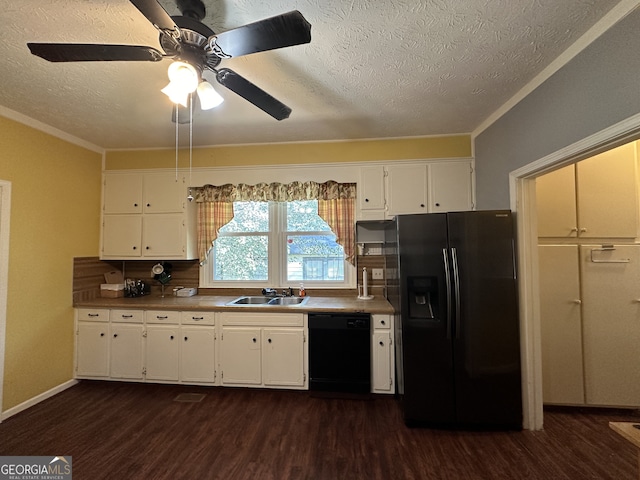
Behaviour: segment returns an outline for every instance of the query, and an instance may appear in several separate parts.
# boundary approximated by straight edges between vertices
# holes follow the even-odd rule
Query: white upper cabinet
[[[101,259],[141,258],[164,259],[197,259],[196,236],[196,204],[187,200],[188,191],[183,177],[179,176],[177,180],[175,173],[105,173],[104,190],[104,203],[102,225],[102,240]]]
[[[638,208],[637,141],[611,150],[542,176],[536,180],[538,217],[538,237],[572,238],[576,237],[588,239],[601,238],[622,238],[632,239],[638,237]]]
[[[538,222],[538,237],[577,237],[577,213],[575,179],[575,168],[573,164],[540,177],[536,179],[537,214]]]
[[[162,173],[158,174],[145,174],[143,180],[143,205],[144,213],[179,213],[183,212],[188,192],[187,187],[182,176],[176,177],[175,173]]]
[[[105,214],[127,214],[142,213],[143,197],[143,174],[110,174],[105,176],[103,184],[103,196],[104,206],[103,210]]]
[[[427,166],[424,164],[407,164],[403,165],[393,165],[387,167],[388,183],[389,187],[388,192],[388,216],[394,216],[400,214],[423,213],[428,213],[427,200]]]
[[[429,164],[428,178],[429,182],[428,187],[429,209],[430,213],[437,212],[468,211],[473,208],[472,183],[473,170],[469,162],[441,162]]]
[[[474,209],[473,198],[473,172],[471,160],[457,161],[450,160],[421,163],[390,165],[386,167],[387,175],[387,217],[392,217],[399,214],[407,214],[461,211],[468,211]]]
[[[359,205],[361,210],[384,210],[385,206],[384,181],[384,167],[381,165],[369,166],[360,168],[360,180],[358,196],[359,200]]]
[[[637,237],[638,211],[636,159],[636,141],[582,161],[576,165],[578,217],[580,237],[589,238],[608,237],[625,238],[633,238]]]

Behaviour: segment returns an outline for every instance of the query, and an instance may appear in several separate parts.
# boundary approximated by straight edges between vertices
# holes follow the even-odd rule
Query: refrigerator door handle
[[[455,327],[456,331],[455,335],[456,339],[460,338],[461,323],[460,321],[461,317],[460,308],[460,285],[458,264],[456,248],[451,248],[452,256],[455,296]]]
[[[452,303],[451,298],[451,287],[450,270],[447,249],[442,249],[444,263],[445,279],[446,287],[447,311],[446,338],[449,339],[451,338],[451,307]]]

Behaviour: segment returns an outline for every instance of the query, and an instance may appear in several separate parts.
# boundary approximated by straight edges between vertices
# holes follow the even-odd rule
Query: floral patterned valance
[[[210,202],[258,201],[275,201],[280,202],[315,199],[319,200],[356,199],[356,183],[340,183],[333,181],[328,181],[324,183],[310,182],[295,182],[287,184],[275,183],[260,183],[255,185],[239,184],[227,184],[219,186],[205,185],[194,189],[195,199],[197,203]]]

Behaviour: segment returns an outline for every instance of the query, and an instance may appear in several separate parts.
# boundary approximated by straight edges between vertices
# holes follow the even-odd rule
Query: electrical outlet
[[[376,280],[380,280],[384,279],[384,270],[381,268],[373,268],[372,271],[372,279]]]

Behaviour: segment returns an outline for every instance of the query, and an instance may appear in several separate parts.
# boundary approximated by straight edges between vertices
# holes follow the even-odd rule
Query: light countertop
[[[393,314],[394,310],[390,303],[382,296],[376,296],[370,300],[361,300],[354,296],[309,296],[309,300],[303,305],[293,306],[226,305],[240,296],[210,295],[197,295],[190,297],[177,297],[172,295],[162,296],[155,294],[132,298],[100,298],[75,302],[74,307],[81,308],[135,309],[154,310],[186,310],[221,311],[286,312],[290,313],[299,312],[343,312],[347,313],[360,312],[382,314]]]

